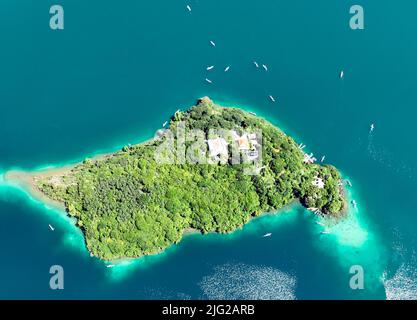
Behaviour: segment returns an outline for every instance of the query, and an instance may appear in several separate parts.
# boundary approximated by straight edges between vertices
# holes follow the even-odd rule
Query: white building
[[[258,158],[259,154],[255,146],[258,145],[256,138],[256,133],[244,134],[241,136],[238,135],[236,131],[232,131],[232,137],[233,139],[236,143],[239,150],[247,156],[249,160],[254,160]]]
[[[239,150],[249,150],[250,148],[250,144],[248,139],[246,135],[242,135],[244,136],[238,138],[235,140],[237,143]]]
[[[313,163],[317,160],[313,155],[312,153],[310,154],[305,153],[304,156],[304,160],[303,158],[304,163],[308,164],[312,164]]]
[[[322,178],[316,177],[312,183],[315,186],[321,189],[324,188],[324,182]]]
[[[211,157],[215,157],[219,155],[221,156],[224,155],[228,156],[228,149],[227,147],[228,145],[225,139],[221,138],[216,138],[214,139],[208,139],[208,144],[210,155]]]

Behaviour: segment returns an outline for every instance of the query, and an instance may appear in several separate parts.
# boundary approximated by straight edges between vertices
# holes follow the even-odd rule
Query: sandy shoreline
[[[37,186],[37,181],[58,176],[64,176],[68,174],[76,167],[83,163],[81,162],[71,164],[58,167],[53,167],[34,171],[16,170],[10,170],[5,172],[3,176],[6,183],[23,189],[29,193],[34,198],[48,205],[61,210],[66,210],[64,203],[59,201],[54,200],[45,195]],[[114,152],[110,153],[100,154],[90,158],[85,158],[94,161],[98,161],[111,156]]]
[[[65,211],[67,210],[64,203],[50,198],[37,187],[37,181],[55,177],[61,177],[67,175],[75,168],[83,163],[84,161],[89,160],[95,162],[103,160],[111,157],[122,150],[122,148],[117,149],[117,150],[110,152],[98,154],[90,157],[86,157],[84,160],[69,164],[60,166],[36,170],[28,170],[12,169],[3,173],[4,182],[22,189],[29,193],[33,198],[42,202],[54,208]],[[144,141],[130,146],[134,146],[145,145],[154,141],[155,137]],[[190,231],[191,234],[194,231]]]
[[[65,210],[65,206],[63,202],[56,201],[48,197],[42,192],[38,188],[35,181],[41,177],[50,177],[55,174],[64,174],[70,169],[64,168],[58,169],[48,169],[44,171],[34,172],[15,170],[8,171],[4,174],[4,178],[5,182],[23,189],[29,193],[32,197],[44,203],[53,207],[61,210]]]

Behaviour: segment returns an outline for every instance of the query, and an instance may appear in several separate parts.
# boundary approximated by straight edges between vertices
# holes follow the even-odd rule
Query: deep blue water
[[[198,97],[206,95],[223,104],[240,106],[258,113],[282,128],[318,156],[326,154],[326,161],[338,167],[353,183],[350,197],[358,201],[358,210],[352,210],[350,219],[323,236],[313,217],[297,206],[286,209],[284,214],[257,219],[232,235],[188,236],[178,245],[157,256],[142,258],[130,264],[107,269],[102,262],[90,257],[84,247],[82,236],[61,214],[31,199],[25,192],[4,184],[0,188],[0,298],[191,298],[242,297],[243,287],[248,297],[358,299],[417,298],[416,201],[413,195],[417,185],[416,167],[417,145],[414,140],[414,121],[416,117],[417,23],[414,17],[417,6],[413,1],[361,0],[365,13],[365,30],[353,31],[349,27],[351,1],[264,0],[256,1],[219,0],[135,1],[61,0],[65,13],[65,31],[49,30],[49,0],[3,0],[0,5],[0,137],[0,172],[14,168],[31,169],[77,161],[91,154],[114,150],[123,145],[148,139],[176,109],[191,106]],[[63,265],[65,272],[65,290],[49,290],[49,267],[54,264]],[[360,264],[365,270],[365,290],[350,290],[349,267]],[[269,72],[254,68],[254,60],[268,65]],[[276,96],[277,104],[270,104],[268,94]],[[338,77],[341,69],[346,71],[343,81]],[[375,131],[369,135],[370,123],[375,123]],[[48,229],[49,222],[57,228],[54,233]],[[194,8],[191,14],[185,9],[188,3]],[[213,71],[205,71],[208,65],[216,65]],[[211,86],[203,80],[207,77],[214,81]],[[270,238],[260,237],[267,232],[273,232]],[[222,71],[228,65],[232,66],[227,74]],[[210,46],[209,40],[215,41],[216,47]]]

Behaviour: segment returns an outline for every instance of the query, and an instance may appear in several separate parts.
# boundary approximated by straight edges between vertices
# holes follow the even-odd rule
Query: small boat
[[[271,95],[269,95],[270,100],[275,103],[276,102],[275,98]]]
[[[320,232],[320,234],[330,234],[330,232],[328,231],[324,231]]]
[[[343,69],[340,73],[340,79],[343,79],[344,77],[344,73]]]
[[[212,66],[209,66],[205,69],[208,71],[212,70],[214,68],[213,64]]]
[[[230,66],[227,66],[224,70],[224,72],[228,72],[230,68]]]
[[[357,204],[355,200],[352,200],[352,204],[354,208],[357,208]]]
[[[210,41],[210,44],[214,47],[216,47],[216,45],[214,41]]]
[[[257,69],[258,67],[259,69],[259,64],[255,61],[253,62]]]
[[[187,5],[186,7],[189,12],[193,11],[192,10],[190,5]]]
[[[168,123],[168,121],[166,121],[163,123],[163,127],[165,127]]]
[[[350,187],[352,187],[352,182],[351,184],[350,180],[346,180],[346,184]]]
[[[373,123],[372,123],[370,127],[370,133],[373,132],[375,127]]]
[[[327,156],[323,156],[321,159],[321,162],[325,162],[324,161],[326,157]]]
[[[249,112],[249,114],[256,116],[256,113],[254,112]]]
[[[314,213],[321,216],[322,215],[322,211],[321,213],[320,209],[318,209],[314,211]]]
[[[325,225],[321,222],[316,222],[316,224],[317,224],[324,227]]]
[[[54,231],[55,230],[53,226],[50,224],[49,223],[49,227],[51,231]]]
[[[271,233],[267,233],[262,236],[263,237],[269,237],[273,234]]]
[[[313,156],[313,153],[309,153],[311,154],[304,153],[304,163],[308,164],[312,164],[318,160]]]
[[[111,265],[106,265],[107,268],[112,268],[116,265],[113,264],[109,264]]]
[[[264,64],[262,66],[266,72],[267,70],[268,72],[268,67]]]
[[[205,81],[211,84],[212,82],[210,79],[206,78]]]

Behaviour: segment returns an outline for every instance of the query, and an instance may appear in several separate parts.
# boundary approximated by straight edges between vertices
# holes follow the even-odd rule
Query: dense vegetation
[[[255,165],[250,163],[232,164],[229,159],[226,163],[206,164],[183,163],[179,164],[160,164],[155,157],[155,152],[170,137],[163,133],[153,140],[141,145],[129,146],[111,156],[98,160],[86,160],[64,176],[44,178],[38,181],[38,187],[51,198],[64,202],[69,214],[77,218],[77,224],[84,232],[87,246],[92,254],[106,260],[128,257],[135,257],[155,253],[180,240],[185,230],[192,228],[204,232],[230,232],[246,223],[251,217],[276,210],[298,199],[304,206],[319,208],[323,214],[337,214],[343,210],[345,203],[339,186],[340,176],[334,167],[303,163],[303,153],[292,139],[266,121],[239,109],[218,107],[208,99],[202,99],[198,105],[185,112],[176,112],[169,125],[174,132],[177,124],[184,122],[186,129],[203,129],[206,138],[210,128],[234,129],[238,132],[262,130],[262,167],[256,175],[246,174],[244,169]],[[318,175],[325,183],[323,188],[314,187],[312,182]],[[186,146],[190,147],[193,141],[186,141]],[[175,162],[177,153],[170,157]],[[229,143],[229,149],[234,147],[234,143]]]

